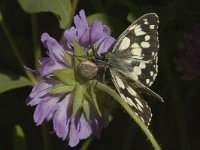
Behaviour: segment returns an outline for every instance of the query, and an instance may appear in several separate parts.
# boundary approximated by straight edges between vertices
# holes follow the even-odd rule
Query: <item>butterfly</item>
[[[124,101],[128,103],[139,117],[145,124],[145,125],[149,126],[151,121],[152,115],[151,110],[147,103],[143,98],[142,94],[146,94],[154,97],[158,99],[163,102],[163,99],[157,94],[151,90],[149,88],[154,82],[158,72],[158,52],[159,46],[158,33],[159,17],[154,13],[149,13],[144,15],[131,24],[117,39],[113,46],[107,54],[105,54],[105,58],[112,77],[112,80],[119,94]]]
[[[147,103],[143,98],[142,94],[150,95],[158,99],[163,102],[163,99],[149,88],[154,82],[158,72],[158,52],[159,46],[158,33],[159,17],[154,13],[149,13],[144,15],[131,24],[117,39],[115,43],[111,47],[101,58],[96,55],[96,59],[92,63],[87,61],[82,63],[80,67],[83,72],[82,73],[86,78],[90,79],[97,74],[97,69],[94,69],[97,64],[98,69],[103,71],[109,70],[113,82],[119,94],[124,101],[128,103],[138,116],[145,124],[145,125],[149,126],[151,121],[152,115],[151,110]]]

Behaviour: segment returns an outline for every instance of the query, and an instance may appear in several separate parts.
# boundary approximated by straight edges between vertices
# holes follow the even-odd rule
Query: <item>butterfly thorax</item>
[[[129,60],[128,56],[126,60],[122,59],[120,56],[116,55],[112,54],[114,53],[109,53],[106,55],[107,63],[107,64],[112,71],[112,69],[117,70],[121,70],[121,71],[126,73],[127,72],[131,69],[132,69],[133,64],[134,65],[133,63],[129,65],[127,65],[127,62],[124,62]]]

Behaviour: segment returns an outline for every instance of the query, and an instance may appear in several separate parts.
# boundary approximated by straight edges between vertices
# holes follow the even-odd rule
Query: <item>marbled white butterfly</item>
[[[112,49],[106,56],[107,62],[112,78],[114,84],[121,97],[133,108],[136,113],[144,123],[148,126],[150,123],[152,116],[151,110],[148,106],[147,102],[143,98],[141,94],[144,93],[155,97],[162,101],[163,101],[161,97],[148,88],[154,81],[157,75],[158,71],[158,64],[157,66],[158,56],[159,43],[158,36],[158,27],[159,21],[158,16],[154,13],[149,13],[144,15],[131,24],[118,38]]]
[[[152,85],[157,75],[158,71],[158,64],[157,66],[158,56],[159,43],[158,36],[158,27],[159,21],[158,16],[154,13],[148,13],[138,19],[129,26],[118,38],[114,44],[110,49],[108,53],[105,54],[105,61],[103,62],[105,69],[109,68],[112,79],[113,82],[122,99],[126,101],[145,124],[149,126],[152,116],[151,110],[146,102],[143,98],[141,94],[145,94],[156,97],[158,99],[163,102],[162,98],[147,87]],[[83,66],[87,68],[91,68],[88,62],[84,62]],[[96,63],[99,68],[99,65],[97,59]],[[91,72],[86,69],[86,72]],[[88,74],[84,72],[83,75]]]

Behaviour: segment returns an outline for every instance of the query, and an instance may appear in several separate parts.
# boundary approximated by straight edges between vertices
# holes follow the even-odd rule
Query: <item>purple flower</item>
[[[108,27],[100,22],[96,21],[90,26],[89,26],[85,16],[85,12],[82,9],[74,18],[74,22],[75,26],[65,31],[65,39],[64,43],[60,43],[46,33],[42,33],[41,40],[44,46],[48,51],[48,56],[40,58],[40,65],[39,73],[42,78],[42,80],[35,85],[26,101],[28,106],[36,106],[34,114],[34,121],[37,125],[41,125],[45,121],[53,121],[53,129],[58,137],[64,140],[67,138],[69,139],[69,145],[72,147],[76,146],[79,142],[79,140],[88,138],[92,133],[99,137],[102,130],[108,124],[108,120],[109,114],[105,105],[101,112],[104,116],[103,118],[95,108],[93,102],[95,100],[90,97],[81,97],[84,99],[77,100],[83,104],[78,107],[77,113],[74,108],[75,108],[74,101],[77,101],[76,96],[76,87],[82,87],[82,83],[75,79],[74,74],[67,74],[64,78],[59,76],[62,71],[65,73],[73,72],[73,66],[66,59],[66,55],[73,57],[73,46],[72,41],[75,40],[77,41],[79,45],[83,47],[86,52],[91,46],[95,46],[98,56],[106,52],[116,39],[110,36],[110,31]],[[62,81],[64,80],[72,82],[68,85],[69,82]],[[54,73],[57,71],[58,72],[58,76]],[[84,93],[83,95],[88,95]],[[80,91],[83,92],[84,90]]]
[[[176,59],[177,69],[181,71],[182,73],[182,78],[186,80],[196,80],[200,79],[200,67],[199,69],[200,63],[200,24],[195,24],[192,28],[192,30],[186,34],[184,35],[184,39],[178,46],[179,53],[179,57]]]
[[[113,44],[115,40],[114,38],[110,36],[110,30],[107,26],[102,24],[101,22],[96,20],[90,27],[87,22],[84,10],[79,11],[79,15],[77,15],[74,17],[74,21],[75,27],[71,27],[71,28],[65,31],[64,35],[68,45],[70,48],[72,45],[72,40],[74,39],[83,47],[87,50],[89,47],[89,46],[94,44],[98,47],[102,45],[107,45],[103,47],[108,49],[98,49],[97,49],[97,53],[100,55],[101,53],[105,53],[112,44]],[[109,39],[109,43],[108,41],[104,39]]]

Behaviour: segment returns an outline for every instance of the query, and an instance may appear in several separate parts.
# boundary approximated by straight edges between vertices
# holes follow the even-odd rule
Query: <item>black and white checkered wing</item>
[[[157,75],[158,69],[157,63],[158,59],[158,50],[159,46],[158,35],[158,26],[159,22],[158,17],[155,13],[148,13],[137,20],[133,23],[121,34],[117,40],[113,49],[110,55],[109,65],[110,63],[112,67],[125,73],[131,77],[133,79],[137,81],[137,80],[146,86],[151,86]]]
[[[151,110],[147,103],[139,94],[138,90],[140,90],[141,89],[136,86],[138,85],[134,83],[136,82],[130,78],[128,78],[119,72],[115,70],[110,70],[111,72],[113,82],[122,99],[127,102],[138,116],[145,124],[145,125],[149,126],[152,116]]]
[[[148,87],[152,85],[157,75],[158,69],[157,60],[158,62],[158,51],[159,47],[158,34],[158,26],[159,22],[158,17],[155,13],[148,13],[138,19],[133,23],[120,35],[115,44],[111,52],[107,55],[108,61],[109,66],[112,77],[113,82],[121,97],[129,104],[144,123],[148,126],[150,123],[152,116],[151,110],[148,105],[146,101],[142,98],[142,92],[148,95],[153,96],[162,101],[163,101],[161,97],[149,89]]]

